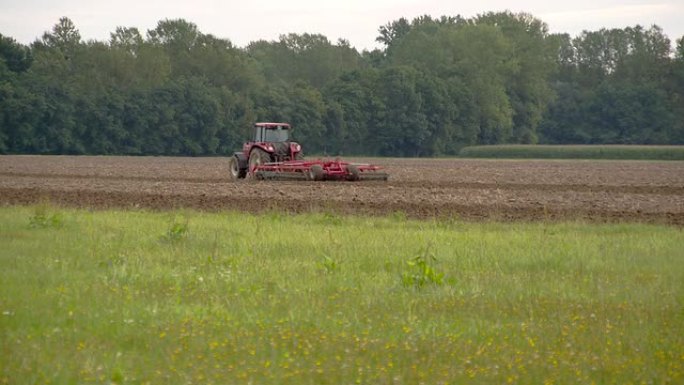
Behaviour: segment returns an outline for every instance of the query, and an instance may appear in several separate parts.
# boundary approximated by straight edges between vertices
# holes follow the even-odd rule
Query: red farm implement
[[[373,180],[388,180],[388,175],[381,167],[369,164],[355,163],[338,160],[304,160],[301,146],[297,143],[289,140],[290,125],[286,123],[256,123],[254,127],[254,140],[244,144],[242,151],[236,152],[230,160],[230,167],[231,177],[235,180],[248,177],[263,180],[305,180],[316,181],[331,180],[346,181]]]

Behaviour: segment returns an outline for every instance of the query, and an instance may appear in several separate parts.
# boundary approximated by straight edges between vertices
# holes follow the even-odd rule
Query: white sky
[[[409,19],[426,14],[436,17],[444,15],[470,17],[484,12],[508,10],[515,12],[524,11],[532,14],[548,24],[551,32],[566,32],[574,36],[585,30],[597,30],[603,27],[620,28],[640,24],[647,27],[653,24],[659,25],[673,42],[684,35],[684,0],[579,0],[558,2],[546,0],[519,0],[514,2],[499,0],[462,1],[442,0],[203,0],[0,0],[0,33],[27,45],[41,37],[44,31],[50,30],[60,17],[67,16],[74,22],[84,40],[106,41],[117,26],[136,27],[144,34],[155,27],[158,21],[167,18],[182,18],[198,25],[200,31],[231,40],[236,45],[242,47],[255,40],[277,40],[281,33],[321,33],[334,42],[339,38],[346,39],[359,50],[380,47],[375,41],[380,26],[403,16]]]

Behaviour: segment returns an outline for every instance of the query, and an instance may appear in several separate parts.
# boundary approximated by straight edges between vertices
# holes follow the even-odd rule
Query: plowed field
[[[282,210],[290,212],[315,211],[372,215],[402,212],[410,217],[461,218],[471,220],[539,220],[580,219],[592,221],[636,221],[684,225],[684,162],[600,161],[515,161],[447,159],[373,159],[373,163],[386,167],[391,176],[389,182],[320,182],[230,181],[226,158],[118,157],[62,156],[0,156],[0,204],[29,204],[46,200],[61,205],[98,208],[127,207],[159,209],[186,208],[205,210],[240,210],[245,211]]]

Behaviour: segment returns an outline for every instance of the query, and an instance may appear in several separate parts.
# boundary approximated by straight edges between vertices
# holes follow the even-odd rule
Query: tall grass
[[[148,383],[362,384],[531,383],[682,383],[684,379],[684,236],[681,229],[633,224],[589,225],[578,223],[554,224],[475,224],[383,218],[341,217],[325,213],[304,215],[174,212],[90,211],[3,207],[0,214],[0,384]],[[60,226],[31,226],[35,216],[50,217],[59,214]]]
[[[492,145],[488,146],[473,146],[463,148],[459,153],[459,157],[472,158],[482,158],[513,159],[517,158],[532,159],[614,159],[651,160],[684,160],[684,146],[662,146],[640,145]]]

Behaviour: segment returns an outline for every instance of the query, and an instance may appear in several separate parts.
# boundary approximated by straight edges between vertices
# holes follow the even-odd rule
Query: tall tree
[[[56,25],[52,28],[51,32],[45,32],[42,37],[42,43],[48,47],[57,49],[61,51],[65,54],[67,54],[74,50],[81,42],[81,37],[79,32],[72,21],[66,17],[62,17]]]
[[[259,41],[251,44],[246,48],[250,55],[261,67],[267,79],[272,82],[280,82],[291,83],[303,81],[316,88],[322,88],[345,72],[354,70],[360,67],[360,56],[357,51],[350,46],[348,41],[342,40],[333,45],[325,36],[318,34],[291,34],[281,35],[279,41],[275,42]]]
[[[27,47],[18,43],[12,38],[4,36],[0,33],[0,65],[4,65],[9,71],[18,72],[16,73],[23,72],[29,69],[33,61],[32,51]]]
[[[110,33],[110,46],[126,51],[132,54],[136,54],[138,50],[143,44],[144,40],[138,29],[134,27],[122,27],[120,26],[116,28],[115,32]]]
[[[407,19],[402,17],[402,18],[384,25],[379,28],[379,35],[376,39],[376,41],[382,43],[388,48],[405,36],[411,29],[410,23]]]
[[[116,27],[107,42],[83,41],[74,23],[64,17],[28,48],[0,34],[0,152],[166,154],[189,155],[227,154],[238,148],[255,120],[283,120],[293,123],[296,137],[311,152],[425,156],[457,153],[463,145],[479,144],[540,142],[552,143],[684,143],[684,41],[679,39],[673,56],[669,40],[658,26],[586,31],[574,38],[566,34],[549,35],[544,22],[526,13],[495,12],[471,18],[419,16],[410,21],[402,18],[380,27],[378,39],[384,48],[358,53],[345,39],[332,42],[321,34],[287,34],[274,41],[258,41],[239,49],[230,40],[202,33],[194,23],[181,19],[163,19],[143,37],[136,27]]]
[[[481,15],[477,18],[477,22],[498,27],[506,38],[511,47],[511,61],[514,68],[506,80],[507,94],[509,98],[513,112],[513,121],[511,141],[517,143],[535,143],[537,139],[537,128],[547,107],[548,100],[553,96],[548,82],[554,63],[553,43],[546,41],[548,34],[548,27],[545,23],[531,15],[526,13],[499,12]]]

